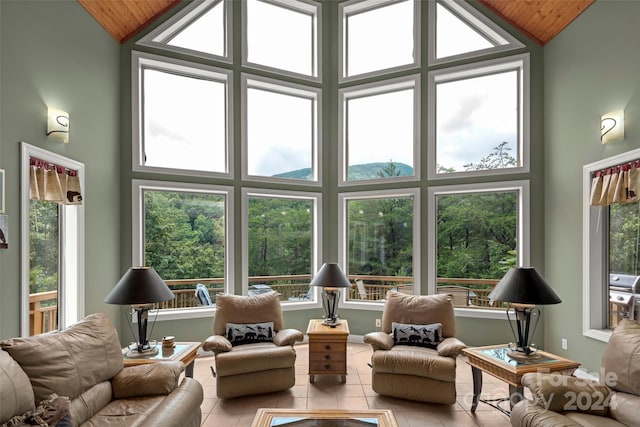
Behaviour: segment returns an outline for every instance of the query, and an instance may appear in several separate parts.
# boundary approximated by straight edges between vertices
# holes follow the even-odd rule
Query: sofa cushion
[[[226,335],[226,323],[236,323],[240,324],[253,323],[273,322],[275,332],[283,329],[283,319],[281,307],[277,292],[267,292],[269,293],[260,294],[253,296],[245,296],[226,294],[218,294],[216,297],[216,303],[217,309],[214,321],[214,334],[219,335]]]
[[[403,324],[402,323],[392,322],[392,336],[395,344],[413,345],[417,346],[435,348],[442,340],[442,323],[437,323],[425,325]]]
[[[383,351],[375,351],[372,356],[372,363],[375,375],[380,373],[400,375],[406,375],[424,377],[445,382],[454,382],[456,374],[456,359],[451,357],[445,357],[439,356],[436,350],[428,348],[402,345],[396,345],[392,349]]]
[[[54,393],[74,399],[97,383],[112,378],[123,368],[123,358],[117,333],[110,320],[103,314],[93,314],[80,321],[66,330],[23,338],[14,338],[0,342],[0,347],[5,350],[17,361],[28,376],[33,388],[35,401],[41,401]]]
[[[604,353],[602,361],[602,367],[606,376],[606,384],[615,390],[630,393],[636,395],[640,395],[640,323],[629,319],[623,319],[613,331]]]
[[[0,424],[7,422],[12,417],[34,409],[35,405],[33,391],[27,375],[13,358],[7,352],[0,350]]]
[[[455,315],[451,296],[446,294],[442,294],[418,296],[405,294],[395,291],[388,291],[382,318],[382,331],[388,333],[392,333],[392,322],[407,324],[424,324],[442,323],[442,337],[453,337],[456,333]]]
[[[244,324],[230,323],[226,323],[226,337],[232,345],[237,345],[261,342],[273,342],[274,326],[273,322],[265,322],[263,323]]]

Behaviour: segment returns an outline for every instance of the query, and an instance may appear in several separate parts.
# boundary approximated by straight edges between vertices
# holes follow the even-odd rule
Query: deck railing
[[[365,295],[361,294],[355,285],[348,289],[347,299],[357,301],[376,301],[383,300],[386,296],[387,291],[392,289],[411,294],[413,293],[413,278],[408,276],[349,275],[349,280],[354,283],[356,279],[362,279],[365,289]],[[224,290],[224,278],[207,278],[203,279],[168,280],[164,281],[175,294],[175,298],[160,305],[161,309],[185,309],[200,306],[195,290],[197,284],[204,284],[208,290],[211,301],[215,304],[216,295]],[[57,329],[57,290],[30,294],[29,299],[30,321],[30,334],[34,335],[55,330]],[[251,288],[255,285],[265,285],[279,293],[281,301],[286,302],[304,299],[309,289],[310,275],[284,275],[280,276],[255,276],[249,278],[249,284],[250,292],[260,292]],[[489,300],[488,295],[499,280],[488,279],[437,278],[437,286],[454,286],[470,290],[467,307],[490,308],[502,308],[502,304],[497,304]]]

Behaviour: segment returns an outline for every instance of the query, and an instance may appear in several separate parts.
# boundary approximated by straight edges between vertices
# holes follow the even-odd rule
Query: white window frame
[[[322,4],[312,0],[259,0],[264,2],[280,6],[294,11],[312,16],[314,21],[313,36],[315,40],[314,60],[315,66],[314,74],[310,75],[294,72],[270,66],[255,63],[247,61],[248,52],[247,39],[247,14],[246,3],[243,1],[242,14],[242,65],[250,68],[264,70],[282,76],[286,76],[318,82],[322,82]]]
[[[602,342],[608,342],[611,336],[612,330],[608,327],[606,318],[607,314],[606,305],[609,301],[608,292],[608,234],[607,225],[609,221],[609,213],[608,206],[590,206],[590,196],[593,172],[640,158],[640,148],[609,157],[583,166],[583,242],[582,265],[583,287],[583,335]]]
[[[477,10],[465,2],[458,0],[438,0],[428,2],[428,64],[433,65],[474,58],[493,53],[504,52],[525,47],[525,45]],[[483,36],[490,42],[499,45],[493,47],[441,58],[436,58],[437,28],[436,16],[437,14],[436,9],[438,2],[449,11]]]
[[[408,197],[413,198],[413,257],[412,274],[414,278],[413,289],[415,295],[419,295],[421,287],[420,282],[421,273],[420,214],[421,207],[420,198],[420,188],[401,188],[399,189],[393,189],[340,193],[338,196],[338,234],[339,238],[338,253],[338,259],[346,274],[348,274],[347,268],[348,264],[348,213],[347,202],[354,200],[370,200],[391,198]],[[380,310],[384,304],[384,300],[374,301],[368,301],[348,300],[346,294],[342,296],[341,306],[348,309],[376,310]]]
[[[140,39],[136,44],[203,58],[216,60],[229,63],[233,60],[231,59],[232,45],[232,36],[233,32],[232,23],[232,6],[233,0],[203,0],[201,1],[194,1],[177,13],[172,17]],[[223,7],[225,31],[225,51],[224,55],[216,55],[196,50],[175,46],[168,44],[173,37],[187,27],[193,22],[221,3],[224,3]]]
[[[421,27],[421,5],[422,1],[411,0],[414,4],[414,59],[412,63],[397,66],[351,76],[345,76],[346,48],[345,32],[344,28],[346,24],[348,15],[360,13],[370,10],[390,5],[397,2],[399,0],[350,0],[339,4],[338,18],[340,22],[338,26],[338,41],[339,45],[338,58],[338,82],[342,83],[354,80],[386,75],[395,72],[414,68],[420,65],[421,39],[420,35]]]
[[[232,147],[233,135],[233,75],[232,71],[181,60],[136,51],[132,51],[132,128],[132,171],[137,172],[150,172],[195,177],[210,177],[233,178],[233,151]],[[226,172],[213,172],[151,166],[145,166],[144,161],[143,111],[142,98],[143,85],[142,80],[143,68],[148,68],[225,84],[226,89],[226,139],[225,144]]]
[[[242,158],[242,178],[246,180],[253,180],[262,182],[285,183],[292,185],[322,186],[322,144],[319,143],[322,139],[322,93],[321,89],[258,76],[249,74],[242,74],[241,79],[241,121],[242,131],[241,148],[243,153]],[[309,99],[313,102],[315,113],[313,120],[313,142],[310,148],[312,154],[311,165],[315,179],[308,180],[274,177],[248,174],[248,150],[247,128],[248,124],[247,109],[247,94],[248,88],[255,88],[285,95]]]
[[[529,173],[530,167],[530,58],[528,53],[464,65],[428,72],[428,79],[427,121],[428,135],[428,156],[427,175],[430,180],[445,179],[464,177],[476,177],[523,173]],[[448,82],[500,73],[508,71],[517,71],[519,75],[518,112],[518,139],[517,143],[520,166],[505,168],[476,171],[460,171],[448,173],[437,173],[436,106],[436,87],[438,83]]]
[[[434,294],[436,290],[437,268],[437,206],[436,197],[440,195],[453,195],[460,194],[516,192],[518,196],[517,215],[517,266],[528,266],[530,262],[530,213],[529,209],[530,203],[529,180],[519,180],[494,183],[480,183],[457,185],[436,186],[428,188],[428,224],[433,231],[428,234],[427,243],[429,256],[427,264],[428,278],[428,294]],[[456,316],[463,317],[498,319],[506,319],[504,310],[493,310],[455,307]]]
[[[420,78],[419,74],[410,76],[382,81],[340,89],[338,93],[338,142],[339,186],[344,187],[365,184],[419,181],[421,176],[420,168],[421,160],[421,137],[420,133],[421,121],[421,101]],[[349,99],[383,94],[411,88],[414,90],[413,146],[413,163],[414,175],[406,176],[360,180],[348,180],[348,144],[346,120],[347,112],[344,106]]]
[[[84,315],[85,277],[85,230],[84,204],[80,205],[62,205],[58,207],[59,219],[58,316],[58,329],[63,329],[82,319]],[[30,158],[34,157],[70,169],[77,170],[81,189],[84,189],[85,165],[81,163],[29,144],[22,141],[21,146],[21,240],[20,245],[21,253],[21,336],[29,336],[29,299],[30,279],[29,275],[30,263],[30,220],[29,216],[30,194]]]
[[[242,291],[243,295],[247,295],[249,286],[248,263],[249,257],[248,253],[249,209],[248,203],[250,197],[274,198],[311,201],[313,206],[312,239],[312,248],[313,254],[310,274],[313,277],[320,267],[322,254],[322,234],[321,225],[323,224],[322,215],[322,193],[295,191],[262,189],[246,187],[242,189],[242,238]],[[282,305],[283,311],[305,309],[321,307],[321,302],[315,289],[313,293],[314,298],[309,301],[292,301]]]
[[[132,266],[144,265],[144,232],[145,228],[144,219],[144,191],[153,191],[185,192],[218,195],[226,197],[225,206],[225,259],[224,290],[229,293],[233,293],[234,273],[233,262],[234,246],[233,242],[234,224],[233,208],[234,204],[234,189],[229,186],[215,185],[132,179]],[[187,309],[161,309],[152,311],[154,318],[157,314],[157,320],[171,320],[210,317],[215,313],[215,306],[195,307]]]

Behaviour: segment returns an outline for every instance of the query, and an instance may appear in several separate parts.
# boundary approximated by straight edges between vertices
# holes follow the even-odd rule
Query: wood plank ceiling
[[[543,46],[551,40],[596,0],[478,0],[487,7],[534,41]],[[77,0],[118,42],[123,43],[165,12],[180,2],[180,0]]]

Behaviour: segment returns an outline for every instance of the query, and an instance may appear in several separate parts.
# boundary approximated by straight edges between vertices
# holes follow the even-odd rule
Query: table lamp
[[[313,286],[322,287],[322,296],[325,313],[323,324],[331,327],[335,327],[340,324],[337,314],[337,309],[341,294],[339,288],[350,288],[351,284],[337,263],[325,263],[320,269],[308,286]]]
[[[131,305],[131,309],[137,313],[138,329],[138,341],[135,349],[130,349],[128,356],[147,356],[157,354],[158,349],[150,346],[147,337],[148,310],[156,303],[172,300],[175,296],[154,269],[150,267],[131,267],[123,276],[104,300],[107,304]],[[135,340],[131,318],[128,314],[129,325]]]
[[[507,318],[516,342],[509,345],[511,350],[508,355],[514,358],[534,358],[539,356],[535,347],[531,342],[540,317],[540,310],[534,305],[560,304],[560,299],[553,290],[539,274],[532,267],[519,267],[510,269],[491,292],[488,297],[492,300],[510,303],[507,309]]]

